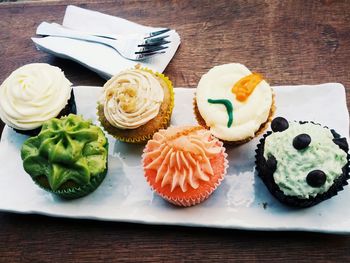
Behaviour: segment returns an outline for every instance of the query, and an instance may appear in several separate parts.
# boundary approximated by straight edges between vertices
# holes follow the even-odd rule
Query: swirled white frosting
[[[66,105],[70,97],[71,91],[71,84],[69,80],[65,78],[64,74],[60,68],[43,63],[33,63],[21,67],[14,71],[0,86],[0,117],[7,125],[20,130],[30,130],[40,127],[46,121],[57,116]]]
[[[232,91],[232,87],[242,78],[251,74],[251,71],[242,64],[234,63],[217,66],[213,68],[201,78],[196,91],[196,102],[200,113],[213,135],[223,140],[230,141],[234,141],[243,140],[247,138],[252,137],[262,124],[267,121],[272,103],[272,92],[271,88],[267,82],[263,80],[259,83],[247,99],[243,102],[236,99],[236,95]],[[210,104],[207,99],[212,99],[216,100],[225,99],[229,100],[232,104],[233,108],[233,121],[231,127],[228,127],[228,114],[224,105],[220,104]]]
[[[109,123],[117,128],[126,129],[133,129],[138,128],[157,116],[164,97],[164,93],[163,88],[157,78],[153,74],[141,69],[132,69],[121,72],[110,79],[104,86],[104,93],[100,101],[100,103],[104,105],[104,114]]]

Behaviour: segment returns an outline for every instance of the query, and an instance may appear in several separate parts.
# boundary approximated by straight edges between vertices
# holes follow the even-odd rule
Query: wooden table
[[[303,1],[221,1],[187,1],[183,0],[163,1],[99,1],[93,0],[86,4],[80,4],[76,1],[53,1],[0,4],[0,82],[22,64],[34,62],[46,62],[61,67],[74,85],[103,85],[104,81],[95,74],[73,62],[59,59],[36,50],[29,37],[35,35],[36,26],[42,21],[61,22],[67,4],[74,4],[118,16],[151,26],[164,26],[175,28],[180,34],[182,43],[177,53],[165,71],[176,86],[195,87],[201,75],[214,65],[232,62],[241,62],[255,71],[263,73],[272,85],[283,84],[314,84],[328,82],[340,82],[350,89],[350,1]],[[133,261],[167,261],[176,262],[205,260],[210,261],[229,261],[235,259],[250,261],[270,260],[279,261],[305,260],[344,261],[350,260],[350,236],[304,233],[272,232],[258,232],[180,227],[149,226],[121,223],[111,223],[82,220],[57,219],[41,216],[0,213],[0,261],[6,262],[19,261],[39,262],[96,261],[128,260]],[[346,101],[350,102],[349,89]]]

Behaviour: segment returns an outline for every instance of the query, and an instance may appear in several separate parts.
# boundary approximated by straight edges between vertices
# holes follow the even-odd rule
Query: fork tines
[[[152,32],[146,37],[145,38],[144,42],[138,45],[139,48],[140,46],[140,50],[136,51],[135,54],[139,56],[146,57],[147,57],[159,54],[165,53],[165,51],[161,51],[168,48],[168,46],[163,46],[170,43],[171,42],[165,39],[171,35],[158,36],[160,35],[165,33],[169,31],[171,29],[165,29],[158,31]]]
[[[158,46],[168,44],[172,42],[165,40],[160,40],[157,42],[149,42],[145,41],[145,42],[137,46],[141,47],[154,46]]]
[[[143,54],[156,52],[167,49],[169,47],[167,46],[152,46],[148,47],[145,47],[141,49],[139,49],[141,50],[134,53],[136,54]]]
[[[154,37],[155,36],[163,34],[171,30],[168,28],[165,29],[157,31],[151,32],[145,37],[145,39]]]
[[[164,41],[166,40],[164,39],[168,37],[171,35],[163,35],[165,36],[158,37],[146,38],[144,41],[144,43],[150,44],[159,42]]]
[[[136,54],[138,59],[140,60],[154,56],[154,55],[163,54],[166,52],[164,51],[159,51],[157,52],[152,52],[148,53]]]

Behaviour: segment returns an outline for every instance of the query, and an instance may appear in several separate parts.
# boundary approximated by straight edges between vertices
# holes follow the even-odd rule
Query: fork
[[[164,29],[148,33],[141,36],[139,35],[122,36],[97,34],[93,33],[90,34],[67,28],[55,23],[42,22],[37,29],[36,34],[40,35],[62,37],[87,41],[106,45],[113,48],[124,58],[137,61],[146,59],[159,54],[163,54],[168,47],[163,45],[171,43],[165,39],[170,35],[163,35],[171,29]]]

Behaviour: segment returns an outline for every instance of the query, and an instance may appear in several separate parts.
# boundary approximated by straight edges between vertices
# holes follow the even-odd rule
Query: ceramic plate
[[[180,208],[172,206],[153,193],[146,182],[140,164],[143,146],[125,144],[109,137],[109,172],[100,187],[87,197],[72,201],[64,201],[40,189],[23,170],[20,155],[20,148],[26,137],[18,134],[5,126],[0,143],[0,161],[1,165],[0,178],[0,209],[4,211],[41,214],[52,216],[87,219],[133,222],[137,223],[194,226],[258,230],[293,230],[342,233],[350,233],[350,208],[347,203],[350,198],[350,186],[336,196],[314,207],[305,209],[291,209],[281,204],[271,196],[259,178],[255,175],[254,160],[255,149],[258,142],[257,138],[239,147],[227,149],[230,167],[224,181],[209,199],[201,204],[190,208]],[[340,84],[330,83],[313,86],[287,86],[275,87],[277,114],[291,120],[312,120],[335,129],[344,136],[349,137],[349,118],[344,87]],[[193,115],[192,105],[194,89],[176,88],[175,107],[172,118],[172,125],[196,123]],[[96,100],[101,89],[97,87],[76,87],[75,91],[78,113],[96,122]]]

